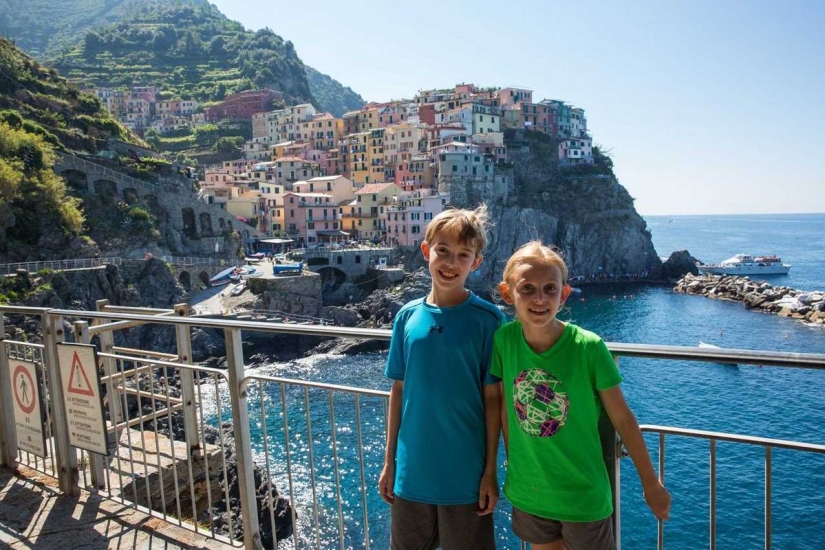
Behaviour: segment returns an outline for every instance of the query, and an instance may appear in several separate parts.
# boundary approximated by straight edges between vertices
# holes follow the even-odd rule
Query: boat
[[[233,296],[238,296],[243,293],[246,289],[246,283],[245,281],[241,281],[241,282],[234,285],[233,286],[230,290],[230,295]]]
[[[231,280],[231,276],[235,268],[231,267],[220,272],[214,276],[210,280],[210,286],[214,287],[223,285],[228,284]]]
[[[697,264],[698,271],[703,274],[732,275],[783,275],[789,272],[791,265],[783,264],[780,257],[773,255],[754,256],[746,254],[738,254],[717,264]]]

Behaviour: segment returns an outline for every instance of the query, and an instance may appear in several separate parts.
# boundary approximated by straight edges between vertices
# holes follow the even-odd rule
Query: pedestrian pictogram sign
[[[70,370],[70,375],[68,385],[68,392],[83,395],[94,397],[95,393],[91,386],[88,376],[86,374],[85,369],[76,351],[75,351],[72,358],[72,364]]]
[[[46,449],[44,429],[45,421],[43,414],[44,409],[41,405],[39,378],[37,374],[37,368],[35,363],[29,361],[11,360],[9,362],[12,379],[14,399],[14,417],[18,448],[44,458],[46,457]]]
[[[85,344],[59,343],[58,348],[58,361],[61,373],[61,380],[69,430],[69,441],[72,446],[108,456],[108,434],[106,428],[95,346]]]

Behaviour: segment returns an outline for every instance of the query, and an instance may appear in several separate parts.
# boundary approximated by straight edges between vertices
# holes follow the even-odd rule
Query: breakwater
[[[682,293],[702,295],[710,298],[742,302],[747,308],[791,318],[814,324],[825,325],[825,292],[819,291],[812,292],[796,290],[786,286],[774,286],[764,281],[755,281],[747,277],[712,275],[696,275],[688,274],[677,282],[674,291]]]

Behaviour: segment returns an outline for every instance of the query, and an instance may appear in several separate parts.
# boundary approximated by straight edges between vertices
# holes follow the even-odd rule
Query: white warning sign
[[[108,456],[108,434],[106,430],[97,364],[96,350],[94,346],[85,344],[59,343],[58,348],[58,361],[60,366],[62,385],[69,429],[69,441],[72,446]]]
[[[14,417],[18,449],[46,458],[46,447],[44,429],[45,422],[41,398],[39,380],[35,363],[27,361],[9,359],[9,363],[12,380],[14,400]]]

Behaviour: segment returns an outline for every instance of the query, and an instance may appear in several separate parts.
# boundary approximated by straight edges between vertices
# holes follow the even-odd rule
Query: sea
[[[251,388],[253,445],[259,459],[263,459],[264,434],[269,442],[270,471],[283,491],[290,493],[299,516],[298,548],[363,548],[368,537],[372,548],[388,548],[389,507],[378,498],[377,481],[383,460],[383,405],[379,399],[363,397],[358,403],[359,431],[353,398],[331,397],[322,390],[282,390],[273,384]],[[620,360],[625,397],[641,424],[662,425],[825,444],[825,372],[803,369],[624,358]],[[747,310],[742,304],[674,293],[669,286],[630,284],[621,286],[588,286],[572,296],[560,317],[599,334],[608,342],[695,346],[701,341],[728,348],[825,354],[825,327],[809,326],[797,320]],[[787,276],[771,276],[770,283],[809,291],[825,290],[825,214],[645,216],[659,257],[683,249],[704,262],[717,262],[739,253],[774,254],[793,266]],[[825,514],[825,455],[776,449],[772,455],[771,544],[774,549],[825,549],[825,534],[820,523]],[[717,444],[716,548],[724,549],[765,549],[765,453],[760,447],[722,442]],[[663,529],[666,549],[710,549],[709,445],[706,441],[670,436],[666,437],[665,482],[673,497],[671,517]],[[351,357],[320,355],[256,368],[254,373],[387,391],[390,384],[382,375],[386,353],[369,353]],[[632,462],[624,458],[621,469],[621,536],[623,549],[656,548],[657,523],[646,506]],[[503,497],[494,515],[499,549],[521,548],[510,529],[510,506]],[[645,436],[655,465],[659,459],[659,437]],[[290,455],[282,445],[285,430],[289,430]],[[366,465],[362,473],[353,459],[363,455]],[[290,479],[284,467],[288,459],[295,473]],[[330,430],[330,409],[335,416],[336,430]],[[335,461],[342,465],[337,477],[332,470]],[[307,432],[307,417],[311,418],[312,435]],[[317,537],[311,529],[317,523],[321,527]],[[367,537],[364,524],[365,511],[369,521]],[[305,481],[314,475],[315,486]],[[315,462],[306,461],[311,450]]]

